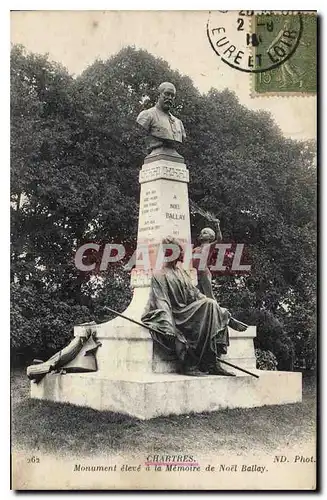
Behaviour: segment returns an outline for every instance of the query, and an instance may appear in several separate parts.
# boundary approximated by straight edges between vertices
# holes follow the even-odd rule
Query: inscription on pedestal
[[[152,166],[144,165],[139,175],[139,180],[140,184],[151,181],[158,179],[167,179],[184,182],[189,182],[189,173],[185,166],[180,166],[168,165],[164,163],[160,165],[150,165]]]
[[[176,237],[182,244],[190,241],[190,226],[188,204],[188,192],[187,185],[189,178],[189,174],[185,164],[177,164],[159,159],[157,163],[143,165],[140,175],[141,188],[139,218],[138,239],[138,246],[140,250],[140,256],[131,277],[131,284],[133,288],[150,286],[151,271],[155,268],[157,261],[157,255],[162,239],[170,235]],[[145,269],[146,262],[150,264],[150,269]],[[148,255],[144,258],[144,251]]]
[[[131,273],[131,287],[133,288],[146,287],[150,286],[151,282],[152,273],[151,271],[147,272],[145,272],[141,270],[133,269]]]
[[[145,198],[144,196],[143,201],[141,196],[140,215],[145,218],[142,221],[142,227],[139,228],[139,232],[150,231],[155,230],[160,228],[160,224],[158,224],[157,220],[157,216],[159,211],[158,198],[159,198],[158,194],[157,189],[148,189],[145,193]]]

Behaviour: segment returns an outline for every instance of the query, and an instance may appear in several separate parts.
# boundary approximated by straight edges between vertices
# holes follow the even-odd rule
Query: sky
[[[212,87],[220,90],[228,88],[237,94],[241,103],[252,109],[263,109],[271,113],[285,135],[298,140],[316,138],[316,96],[275,96],[253,97],[252,84],[252,75],[243,73],[224,64],[210,47],[206,32],[206,27],[209,11],[25,11],[11,12],[11,42],[25,45],[27,50],[36,53],[48,53],[51,60],[62,63],[71,74],[77,75],[98,58],[105,60],[125,46],[130,45],[143,49],[166,60],[172,68],[191,77],[196,87],[202,92],[206,92]],[[223,17],[225,25],[234,25],[237,15],[234,10]]]

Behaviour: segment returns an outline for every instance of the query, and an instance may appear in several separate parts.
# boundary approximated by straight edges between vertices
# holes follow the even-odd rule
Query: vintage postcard
[[[316,362],[316,182],[317,13],[309,11],[49,11],[11,11],[11,348],[12,490],[313,490],[317,489]]]

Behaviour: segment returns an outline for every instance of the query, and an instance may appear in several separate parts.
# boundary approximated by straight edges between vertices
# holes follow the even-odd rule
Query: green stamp
[[[300,14],[278,15],[273,13],[256,15],[252,17],[253,49],[256,72],[252,75],[255,95],[291,93],[295,95],[301,93],[308,94],[316,92],[317,60],[316,54],[317,40],[317,16],[310,14]],[[268,68],[263,71],[259,68]]]

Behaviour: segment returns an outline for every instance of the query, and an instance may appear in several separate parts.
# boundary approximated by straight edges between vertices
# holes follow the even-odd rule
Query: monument
[[[77,373],[47,373],[40,381],[31,381],[31,397],[59,402],[63,402],[126,414],[145,419],[165,415],[212,411],[224,408],[251,407],[299,402],[302,397],[301,373],[257,370],[253,340],[256,335],[256,326],[251,326],[242,332],[233,330],[229,325],[229,343],[228,352],[222,358],[257,374],[258,379],[234,369],[234,377],[211,375],[197,377],[178,373],[176,356],[169,355],[155,343],[147,329],[118,316],[113,320],[100,324],[75,326],[74,331],[75,338],[85,339],[93,344],[84,352],[92,352],[96,359],[96,371]],[[133,299],[123,315],[140,322],[149,298],[151,278],[162,239],[171,234],[182,245],[191,242],[188,190],[189,172],[183,158],[176,150],[186,136],[182,122],[170,113],[177,92],[173,84],[166,82],[159,86],[158,101],[154,107],[141,112],[137,119],[138,124],[145,131],[148,154],[139,173],[140,197],[137,243],[138,255],[131,276],[131,285],[133,289]],[[190,268],[190,263],[186,261],[184,267],[196,284],[196,270]],[[149,265],[145,270],[143,254],[146,248],[149,253]]]

